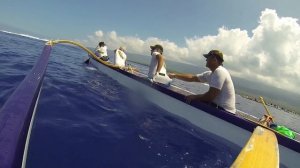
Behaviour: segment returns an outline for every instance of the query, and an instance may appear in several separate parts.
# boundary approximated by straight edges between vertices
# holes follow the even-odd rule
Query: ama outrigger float
[[[31,71],[25,78],[18,87],[1,108],[0,115],[0,167],[10,168],[21,167],[26,167],[26,162],[27,150],[29,145],[31,129],[42,86],[43,81],[52,47],[56,44],[61,43],[66,43],[78,46],[88,52],[89,56],[88,62],[104,73],[116,80],[121,84],[133,91],[141,93],[147,99],[151,102],[159,106],[172,114],[185,119],[194,125],[220,139],[223,139],[241,148],[241,152],[232,165],[232,167],[291,167],[300,168],[300,136],[297,132],[294,140],[279,133],[271,128],[267,124],[271,117],[268,112],[265,122],[261,122],[259,119],[240,111],[234,114],[213,107],[204,103],[193,103],[189,104],[185,102],[185,96],[192,94],[192,93],[172,85],[166,85],[151,81],[143,74],[136,71],[130,67],[120,67],[101,60],[91,51],[85,47],[77,43],[66,40],[56,40],[47,42],[39,59]]]

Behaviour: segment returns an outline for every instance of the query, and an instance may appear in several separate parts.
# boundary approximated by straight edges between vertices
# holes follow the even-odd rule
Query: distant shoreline
[[[271,102],[265,101],[266,105],[277,109],[279,110],[283,110],[284,112],[291,113],[298,115],[300,114],[298,113],[294,110],[290,109],[287,108]],[[258,98],[254,96],[250,96],[245,94],[238,94],[244,98],[245,98],[249,100],[255,101],[256,102],[261,103],[261,102]]]

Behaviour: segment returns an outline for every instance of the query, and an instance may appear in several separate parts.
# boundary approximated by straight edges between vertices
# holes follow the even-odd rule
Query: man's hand
[[[174,79],[172,78],[176,78],[176,74],[174,73],[168,73],[169,78]]]

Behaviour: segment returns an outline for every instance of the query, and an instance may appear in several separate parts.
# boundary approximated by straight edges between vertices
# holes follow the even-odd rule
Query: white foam
[[[38,40],[42,41],[46,41],[45,42],[50,40],[46,39],[45,39],[33,36],[25,34],[20,33],[16,33],[3,30],[0,30],[2,32],[10,34],[19,35],[20,36],[29,38]]]
[[[86,67],[86,69],[94,71],[98,70],[97,69],[93,67],[88,67],[90,66]]]
[[[145,141],[149,141],[149,139],[139,134],[140,135],[138,135],[140,139]]]

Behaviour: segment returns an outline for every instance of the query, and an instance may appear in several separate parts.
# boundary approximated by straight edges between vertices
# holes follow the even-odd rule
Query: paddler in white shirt
[[[125,47],[118,47],[120,48],[116,49],[114,55],[115,53],[114,64],[119,66],[121,67],[125,67],[126,66],[126,62],[127,56],[125,52],[125,50],[126,52]]]
[[[189,82],[200,82],[209,84],[209,89],[206,93],[202,94],[194,95],[190,95],[186,97],[187,102],[195,101],[208,102],[213,106],[219,109],[225,110],[234,114],[236,113],[235,100],[235,91],[233,82],[230,74],[227,69],[223,67],[224,58],[222,52],[218,50],[212,50],[207,54],[202,55],[206,58],[206,65],[210,70],[197,75],[191,74],[186,74],[170,73],[168,74],[170,78],[175,78]]]
[[[163,54],[163,48],[161,45],[157,44],[153,46],[150,46],[151,50],[151,57],[152,55],[151,61],[149,67],[148,78],[154,81],[155,82],[161,83],[169,85],[172,80],[168,77],[166,69],[166,66]]]
[[[105,43],[103,42],[99,42],[99,43],[96,49],[95,53],[100,59],[104,61],[108,61],[109,59],[109,57],[107,53],[107,47]]]

